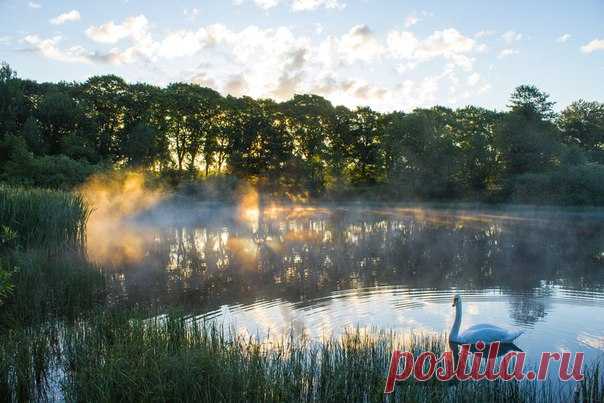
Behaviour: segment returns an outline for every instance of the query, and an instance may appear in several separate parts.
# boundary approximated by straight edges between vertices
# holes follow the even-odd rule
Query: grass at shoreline
[[[91,211],[81,196],[75,193],[43,189],[30,189],[0,185],[0,221],[2,225],[0,229],[0,247],[43,248],[51,251],[70,249],[74,250],[81,249],[85,242],[86,232],[86,223]]]
[[[0,396],[8,396],[8,400],[44,400],[57,394],[68,401],[189,401],[214,402],[273,401],[314,402],[367,401],[473,401],[601,401],[604,393],[598,370],[588,371],[587,378],[577,389],[568,388],[560,395],[559,384],[519,382],[406,382],[397,385],[394,393],[386,398],[383,393],[391,352],[394,347],[416,353],[427,350],[439,354],[446,349],[446,337],[416,334],[405,337],[386,332],[371,334],[357,330],[351,331],[341,338],[329,339],[322,343],[291,337],[270,344],[260,343],[253,338],[228,337],[224,331],[176,314],[148,319],[134,313],[104,313],[96,314],[72,324],[50,325],[11,331],[0,342]]]
[[[52,318],[73,318],[104,303],[106,288],[105,278],[100,268],[87,261],[85,257],[78,253],[70,253],[57,256],[49,256],[47,250],[28,250],[27,252],[13,251],[0,258],[10,270],[11,290],[2,301],[0,308],[0,327],[19,327],[36,322],[41,323]]]

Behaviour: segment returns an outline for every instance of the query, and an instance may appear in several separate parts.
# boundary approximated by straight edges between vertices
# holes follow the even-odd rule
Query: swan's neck
[[[455,307],[456,311],[455,312],[455,318],[451,331],[449,338],[454,341],[457,340],[462,317],[462,309],[461,302],[458,302]]]

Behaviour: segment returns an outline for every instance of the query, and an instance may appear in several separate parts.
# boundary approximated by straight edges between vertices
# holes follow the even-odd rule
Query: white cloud
[[[29,2],[28,5],[29,7],[34,9],[38,9],[42,7],[41,4],[34,2]]]
[[[604,50],[604,39],[595,39],[581,47],[581,51],[584,53],[591,53],[595,51],[597,51]]]
[[[57,47],[57,44],[61,41],[61,37],[57,36],[52,38],[46,39],[41,38],[37,35],[29,35],[23,38],[23,42],[30,45],[31,49],[41,54],[48,59],[71,63],[90,63],[90,53],[80,46],[75,46],[62,50]]]
[[[345,8],[346,4],[341,2],[340,0],[293,0],[291,6],[292,10],[297,11],[302,11],[315,10],[320,8],[331,9],[336,9],[340,10]]]
[[[451,28],[434,32],[422,38],[409,31],[390,31],[385,38],[377,36],[368,25],[357,25],[342,34],[319,37],[313,33],[302,34],[287,27],[265,28],[250,26],[240,30],[233,30],[224,25],[217,24],[162,33],[151,32],[151,26],[145,16],[128,17],[120,23],[111,21],[87,28],[86,33],[95,42],[116,45],[108,51],[93,51],[78,47],[63,47],[60,38],[45,39],[33,36],[25,40],[32,49],[47,58],[67,62],[125,64],[139,64],[147,69],[170,63],[173,74],[159,79],[162,85],[170,81],[186,80],[211,87],[225,94],[273,98],[284,101],[296,93],[315,93],[325,96],[334,103],[348,106],[369,105],[378,110],[388,110],[426,106],[436,101],[443,90],[455,88],[454,97],[460,99],[476,94],[487,85],[473,69],[474,59],[481,47],[474,40]],[[423,71],[417,67],[426,63],[431,63],[442,72],[422,77]],[[399,80],[389,82],[380,71],[399,71]],[[210,60],[213,62],[200,64],[199,60]]]
[[[488,37],[494,35],[496,32],[493,30],[482,30],[473,35],[475,38],[479,38]]]
[[[50,20],[50,23],[54,25],[61,25],[65,23],[65,22],[76,21],[80,20],[81,17],[79,11],[75,10],[70,11],[62,14]]]
[[[506,43],[510,44],[516,41],[520,41],[522,39],[523,35],[512,30],[510,30],[506,32],[501,36]]]
[[[489,48],[486,44],[477,44],[475,48],[477,52],[482,53],[486,52],[490,49]]]
[[[183,11],[183,15],[191,20],[195,20],[199,15],[200,14],[200,10],[197,8],[196,8],[189,9],[184,9]]]
[[[387,45],[390,52],[394,57],[402,59],[413,59],[416,50],[418,46],[419,41],[412,32],[404,31],[396,31],[392,30],[387,37]]]
[[[416,52],[418,56],[423,57],[449,56],[457,54],[466,53],[472,50],[475,44],[474,40],[463,35],[455,29],[450,28],[442,31],[436,31],[425,40],[420,43]]]
[[[414,25],[418,23],[421,19],[419,18],[415,15],[410,15],[406,17],[404,23],[405,28],[409,28]]]
[[[335,46],[338,52],[347,63],[353,63],[360,60],[361,61],[370,62],[380,57],[384,50],[383,46],[379,43],[371,29],[366,25],[356,25],[340,38],[336,40]]]
[[[275,7],[279,4],[279,0],[254,0],[254,3],[260,8],[267,10]]]
[[[290,6],[293,11],[310,11],[322,8],[327,9],[334,9],[341,10],[345,8],[346,4],[341,2],[341,0],[290,0]],[[253,1],[256,6],[264,10],[269,10],[281,4],[283,0],[234,0],[233,3],[238,6],[239,6],[249,1]]]
[[[500,59],[502,59],[506,57],[514,55],[519,53],[520,52],[516,49],[512,48],[506,48],[508,49],[503,49],[503,50],[499,52],[498,57]]]
[[[477,46],[474,40],[465,36],[455,29],[450,28],[440,31],[436,31],[426,38],[422,40],[417,39],[415,35],[411,32],[405,31],[391,31],[388,35],[386,41],[389,54],[396,59],[404,59],[417,63],[424,62],[438,58],[443,58],[447,60],[449,64],[455,67],[459,67],[467,71],[472,71],[474,59],[467,55],[474,51],[482,51],[481,47]]]
[[[472,87],[476,86],[479,82],[480,80],[480,76],[478,73],[474,73],[470,75],[467,80],[468,85],[469,85]]]
[[[556,39],[556,42],[560,43],[564,43],[568,41],[571,37],[571,35],[567,33],[565,33]]]
[[[115,43],[125,38],[131,38],[135,40],[143,39],[148,34],[149,24],[147,19],[143,14],[135,17],[129,17],[124,20],[122,24],[115,24],[112,20],[99,26],[91,26],[86,31],[87,36],[95,42],[104,43]]]

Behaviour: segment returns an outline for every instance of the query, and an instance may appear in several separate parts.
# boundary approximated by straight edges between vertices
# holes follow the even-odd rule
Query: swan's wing
[[[477,324],[470,327],[466,329],[466,333],[468,331],[472,331],[485,328],[498,328],[499,330],[499,327],[494,325],[485,323],[480,323],[482,324]]]
[[[511,342],[523,333],[523,331],[510,331],[493,325],[485,326],[475,325],[463,332],[459,338],[461,342],[473,344],[482,341],[488,344],[496,341],[508,343]]]

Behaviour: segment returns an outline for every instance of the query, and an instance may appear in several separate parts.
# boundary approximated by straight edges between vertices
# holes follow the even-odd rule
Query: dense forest
[[[18,185],[68,189],[78,186],[94,173],[114,169],[139,169],[172,186],[212,186],[226,192],[242,180],[250,181],[268,192],[292,198],[328,199],[359,198],[387,200],[459,200],[580,205],[604,205],[604,103],[578,100],[556,114],[547,94],[530,85],[519,86],[510,97],[507,111],[502,112],[471,106],[454,110],[440,106],[408,112],[377,113],[366,106],[351,110],[315,95],[297,95],[291,100],[280,103],[267,99],[225,97],[211,89],[188,83],[174,83],[164,88],[142,83],[130,84],[115,75],[93,77],[83,83],[41,83],[21,78],[5,63],[0,69],[0,182]]]

